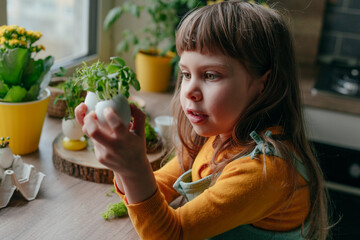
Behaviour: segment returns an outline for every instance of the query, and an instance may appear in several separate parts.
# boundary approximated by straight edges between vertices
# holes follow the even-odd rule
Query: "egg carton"
[[[0,209],[6,207],[8,204],[15,191],[18,190],[25,199],[29,201],[34,200],[37,195],[40,188],[41,183],[45,175],[41,172],[38,172],[33,165],[24,163],[19,155],[12,155],[13,157],[10,167],[4,169],[0,163]],[[9,160],[6,161],[9,162]]]

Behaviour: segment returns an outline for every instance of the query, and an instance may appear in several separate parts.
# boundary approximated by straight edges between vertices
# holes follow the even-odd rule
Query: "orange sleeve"
[[[177,179],[182,173],[182,171],[179,163],[178,162],[177,157],[175,157],[167,163],[161,168],[158,170],[154,172],[155,177],[158,187],[159,191],[165,196],[165,201],[166,199],[167,203],[171,203],[175,198],[179,196],[179,193],[172,187],[174,183]],[[124,194],[118,188],[116,184],[115,177],[114,179],[114,185],[116,190],[118,194],[122,199],[126,201]]]
[[[168,206],[166,198],[171,198],[173,194],[166,195],[161,193],[161,183],[159,183],[159,188],[155,194],[145,201],[140,203],[127,205],[129,214],[135,228],[141,239],[190,239],[192,240],[208,238],[229,230],[237,226],[247,224],[258,222],[277,212],[280,207],[285,204],[289,207],[289,201],[292,201],[291,194],[293,188],[287,183],[291,172],[286,163],[280,159],[271,157],[271,160],[266,156],[266,175],[263,171],[263,161],[252,159],[248,157],[232,161],[226,166],[214,185],[209,188],[197,197],[176,210]],[[306,216],[307,212],[303,216],[295,217],[294,224],[299,226]],[[301,193],[298,197],[303,198],[301,202],[307,202],[308,195]],[[261,154],[259,159],[263,159]],[[173,169],[170,164],[169,169]],[[289,214],[293,214],[290,210]],[[302,212],[309,210],[305,209]]]

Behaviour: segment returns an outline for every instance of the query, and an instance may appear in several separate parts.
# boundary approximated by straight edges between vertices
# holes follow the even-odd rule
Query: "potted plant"
[[[138,4],[131,2],[126,2],[110,10],[104,21],[104,27],[106,31],[125,13],[129,13],[139,19],[144,10],[150,17],[151,21],[138,32],[124,30],[122,34],[123,36],[117,47],[117,51],[120,55],[124,51],[128,52],[132,45],[135,55],[135,66],[137,75],[143,90],[147,91],[162,92],[168,89],[172,71],[171,65],[177,66],[178,57],[176,56],[175,39],[175,30],[182,16],[190,9],[204,5],[202,1],[198,0],[176,0],[172,1],[156,0],[149,0],[144,3]]]
[[[81,82],[86,90],[88,91],[85,100],[85,104],[87,105],[88,111],[95,111],[98,119],[103,122],[105,122],[103,111],[106,107],[112,107],[114,110],[122,120],[125,125],[129,124],[131,120],[131,112],[128,100],[130,96],[129,89],[131,85],[137,92],[141,89],[135,73],[126,64],[124,60],[118,57],[113,57],[108,65],[99,61],[89,66],[85,62],[83,66],[76,70],[75,76],[78,82]],[[151,125],[148,117],[146,117],[145,126],[145,134],[147,150],[147,153],[153,153],[159,150],[163,145],[160,137],[156,133],[154,129]],[[146,111],[138,103],[134,102],[142,111]]]
[[[57,96],[55,99],[53,104],[56,105],[58,101],[63,101],[66,106],[66,111],[65,116],[62,120],[62,130],[64,137],[62,143],[65,149],[72,150],[81,150],[85,148],[87,144],[86,138],[85,140],[84,135],[82,130],[82,126],[76,121],[75,116],[75,109],[80,103],[84,101],[84,91],[82,85],[78,82],[72,79],[73,78],[68,78],[62,86],[63,94]]]
[[[60,95],[64,95],[63,87],[68,77],[55,73],[55,77],[53,77],[49,84],[48,88],[50,92],[50,98],[49,105],[47,111],[48,116],[56,118],[64,118],[66,115],[66,104],[64,100],[58,100],[55,104],[55,99]]]
[[[25,28],[14,25],[8,26],[4,25],[0,27],[0,114],[7,117],[2,117],[0,121],[0,135],[5,136],[9,136],[12,140],[10,146],[14,154],[26,154],[34,151],[37,149],[48,104],[50,92],[46,89],[50,81],[51,75],[49,71],[54,62],[54,58],[50,55],[44,59],[35,59],[36,55],[39,51],[45,50],[44,46],[35,44],[43,35],[37,31],[27,31]]]
[[[130,124],[131,114],[130,107],[127,99],[128,99],[130,95],[129,90],[131,85],[136,91],[140,90],[140,86],[135,74],[131,68],[127,66],[124,60],[118,57],[112,57],[110,64],[107,65],[100,61],[88,66],[84,62],[84,65],[76,70],[75,76],[79,82],[83,84],[85,90],[88,91],[87,95],[85,99],[85,104],[87,105],[88,111],[94,110],[99,120],[105,122],[103,115],[103,110],[107,107],[112,107],[126,125]]]

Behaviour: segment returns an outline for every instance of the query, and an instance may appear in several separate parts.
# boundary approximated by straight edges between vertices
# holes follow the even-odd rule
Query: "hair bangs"
[[[185,16],[181,22],[179,26],[180,26],[176,35],[176,49],[179,55],[181,55],[183,51],[198,51],[204,53],[212,53],[220,51],[223,54],[232,56],[233,54],[229,53],[229,46],[225,46],[224,43],[233,42],[229,39],[225,39],[230,36],[224,23],[228,20],[223,18],[223,14],[218,13],[222,11],[215,10],[214,8],[208,8],[211,6],[207,6],[196,10]],[[221,7],[219,3],[219,9]]]

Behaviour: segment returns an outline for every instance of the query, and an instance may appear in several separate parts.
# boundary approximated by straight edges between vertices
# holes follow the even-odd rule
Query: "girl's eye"
[[[205,77],[204,75],[205,79],[211,80],[214,80],[218,78],[218,76],[214,74],[210,73],[205,73]]]
[[[191,74],[186,72],[182,72],[181,74],[183,79],[187,79],[187,80],[191,78]]]

